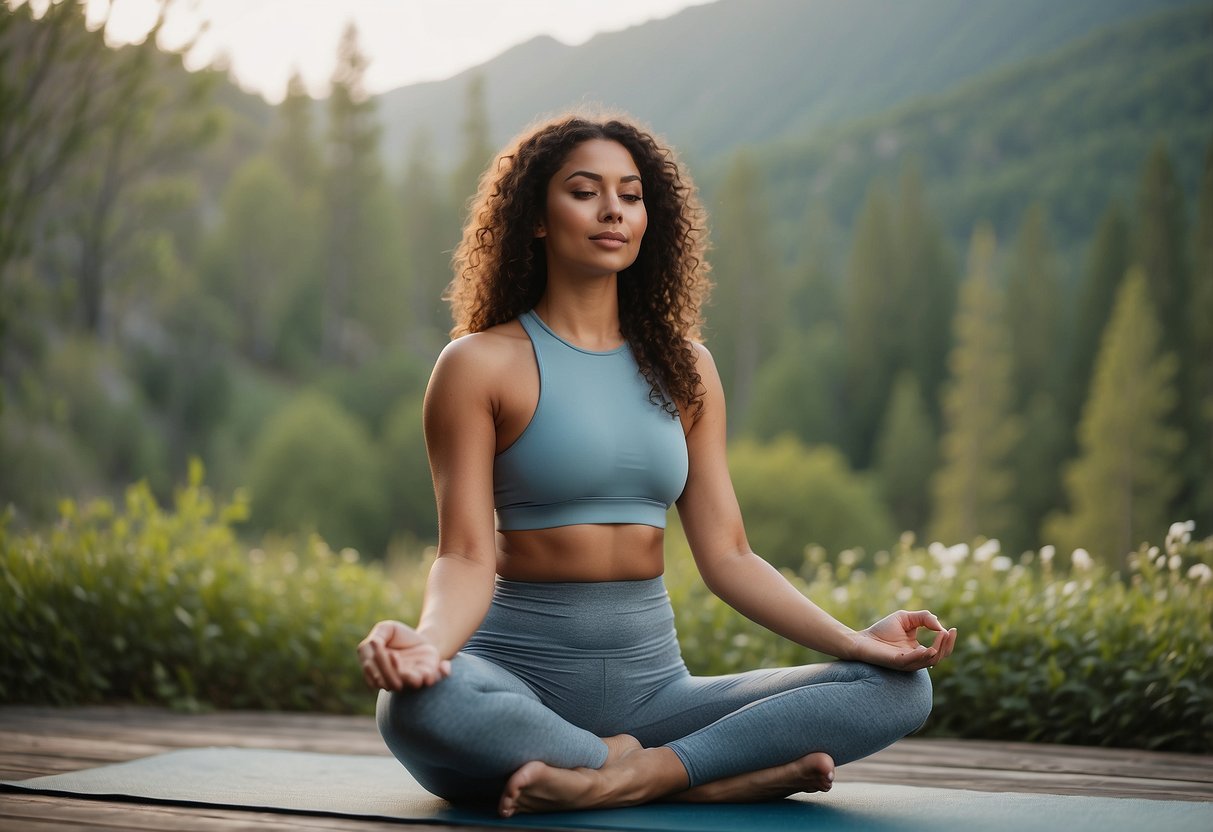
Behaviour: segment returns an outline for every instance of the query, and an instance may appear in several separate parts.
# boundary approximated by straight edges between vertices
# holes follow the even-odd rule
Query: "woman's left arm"
[[[698,568],[709,589],[741,614],[772,631],[799,644],[842,659],[863,661],[897,669],[912,670],[933,665],[950,654],[956,630],[946,630],[928,611],[898,611],[863,631],[856,631],[832,617],[795,588],[779,571],[752,551],[746,538],[743,522],[727,466],[725,401],[719,375],[708,350],[697,344],[697,367],[704,389],[703,409],[686,434],[690,464],[687,484],[676,506]],[[940,633],[931,648],[918,644],[916,631],[922,626]]]

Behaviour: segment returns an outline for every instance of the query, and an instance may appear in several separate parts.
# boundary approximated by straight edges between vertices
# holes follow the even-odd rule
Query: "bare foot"
[[[707,783],[671,796],[670,800],[681,802],[755,802],[778,799],[800,792],[822,792],[831,790],[834,776],[834,762],[828,754],[818,752],[810,754],[784,765],[747,773]]]
[[[620,735],[604,740],[608,746],[608,757],[602,768],[559,769],[536,760],[523,765],[508,780],[499,803],[499,814],[506,818],[518,813],[548,812],[573,809],[615,807],[644,803],[685,788],[687,783],[685,770],[677,756],[668,748],[644,749],[632,736]]]

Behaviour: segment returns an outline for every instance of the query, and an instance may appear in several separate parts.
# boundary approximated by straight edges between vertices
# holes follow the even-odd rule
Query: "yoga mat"
[[[830,792],[756,804],[701,805],[655,804],[631,808],[531,815],[504,820],[487,811],[454,806],[423,791],[394,759],[381,756],[339,755],[241,748],[205,748],[183,750],[83,771],[0,783],[4,788],[65,795],[385,819],[413,822],[552,829],[622,830],[636,832],[774,832],[778,830],[869,830],[873,832],[939,832],[956,829],[990,832],[1064,829],[1068,832],[1161,829],[1177,832],[1213,830],[1213,803],[1004,793],[841,782]]]

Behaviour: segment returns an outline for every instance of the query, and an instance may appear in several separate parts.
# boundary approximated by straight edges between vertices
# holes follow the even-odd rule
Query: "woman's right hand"
[[[451,673],[450,660],[442,659],[436,647],[414,629],[398,621],[386,620],[378,622],[359,644],[357,650],[364,678],[371,688],[389,690],[419,689],[436,683]]]

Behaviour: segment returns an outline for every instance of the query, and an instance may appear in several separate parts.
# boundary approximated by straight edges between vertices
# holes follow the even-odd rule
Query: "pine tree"
[[[721,190],[719,206],[715,212],[713,274],[716,280],[713,304],[708,311],[709,339],[737,422],[743,422],[752,396],[754,379],[760,364],[776,347],[776,337],[783,327],[786,295],[779,270],[773,257],[768,231],[770,225],[765,210],[766,199],[759,186],[760,178],[751,159],[743,152],[734,157]]]
[[[898,378],[876,447],[876,468],[883,497],[899,529],[919,532],[925,527],[930,509],[929,483],[937,462],[937,438],[916,378],[909,371],[903,371]]]
[[[845,405],[850,433],[846,447],[853,466],[864,469],[870,462],[876,431],[900,361],[899,316],[900,287],[896,285],[899,269],[890,201],[883,187],[878,182],[870,188],[859,216],[850,254],[847,280],[844,287],[844,337],[846,361]]]
[[[375,246],[385,238],[376,234],[373,221],[383,202],[375,197],[376,190],[382,188],[382,172],[378,152],[380,132],[375,105],[365,90],[364,81],[368,60],[359,47],[356,27],[350,22],[341,36],[329,103],[329,137],[325,192],[328,223],[323,338],[325,357],[335,360],[352,360],[372,349],[371,336],[358,320],[355,299],[363,309],[383,309],[373,298],[374,269],[380,259]],[[389,241],[398,239],[389,229]]]
[[[1009,337],[1003,319],[1003,302],[992,275],[996,244],[992,229],[982,225],[974,233],[970,249],[968,275],[961,287],[960,302],[954,326],[954,345],[949,356],[950,377],[944,389],[943,410],[945,430],[941,443],[941,466],[933,481],[932,539],[944,541],[967,541],[976,536],[1003,537],[1017,526],[1011,499],[1014,483],[1011,456],[1021,436],[1021,424],[1012,411],[1013,385]]]
[[[780,347],[763,365],[755,378],[753,399],[745,415],[744,432],[748,435],[765,441],[789,432],[806,445],[826,444],[839,445],[843,434],[843,420],[839,405],[843,360],[841,337],[837,325],[832,322],[821,322],[806,333],[788,330]]]
[[[1047,216],[1043,206],[1037,203],[1029,207],[1024,215],[1011,259],[1006,295],[1006,319],[1012,346],[1016,408],[1022,413],[1035,394],[1044,394],[1055,401],[1059,396],[1063,378],[1060,371],[1066,366],[1062,338],[1065,304],[1056,262],[1048,232]]]
[[[838,322],[840,295],[835,266],[831,254],[835,249],[836,227],[827,210],[816,203],[807,213],[803,242],[798,252],[799,257],[791,275],[788,288],[789,327],[803,333],[822,322]]]
[[[314,134],[313,117],[313,100],[308,93],[301,75],[297,69],[289,79],[286,97],[278,108],[279,127],[272,143],[272,153],[288,180],[299,193],[307,193],[320,185],[321,161]]]
[[[441,347],[450,322],[442,299],[443,291],[451,279],[450,253],[457,241],[458,229],[446,221],[449,214],[435,171],[429,135],[422,127],[414,136],[410,144],[403,178],[398,192],[407,254],[406,278],[410,288],[409,307],[409,336],[414,348],[428,354]]]
[[[1190,365],[1187,423],[1193,449],[1187,456],[1193,485],[1189,516],[1206,532],[1213,526],[1213,138],[1206,149],[1197,209],[1196,224],[1192,239],[1192,293],[1189,322],[1191,357]]]
[[[1185,235],[1185,211],[1183,194],[1165,144],[1159,142],[1154,146],[1143,170],[1138,193],[1138,212],[1132,257],[1133,263],[1141,267],[1149,288],[1151,303],[1162,329],[1162,346],[1167,351],[1174,352],[1182,361],[1186,338],[1186,307],[1188,300]]]
[[[1081,408],[1087,396],[1101,337],[1111,313],[1117,292],[1130,263],[1129,228],[1119,204],[1113,202],[1106,210],[1099,224],[1089,255],[1076,309],[1076,319],[1072,340],[1069,379],[1065,399],[1067,425],[1077,426]]]
[[[1184,435],[1168,423],[1177,403],[1176,378],[1178,363],[1173,353],[1162,353],[1162,332],[1156,319],[1144,270],[1134,266],[1124,280],[1100,348],[1094,379],[1080,426],[1080,457],[1066,469],[1064,476],[1070,511],[1052,516],[1046,524],[1045,537],[1064,549],[1083,547],[1115,567],[1143,541],[1160,540],[1167,529],[1169,506],[1182,481],[1176,469]]]
[[[465,112],[462,127],[464,149],[462,157],[452,176],[452,201],[457,210],[458,223],[461,225],[466,214],[466,207],[476,192],[479,180],[494,155],[494,148],[490,135],[490,125],[486,100],[486,82],[483,75],[477,74],[472,76],[466,89]]]
[[[901,366],[911,370],[916,378],[933,424],[938,425],[939,390],[947,374],[947,356],[951,343],[951,324],[956,310],[957,278],[943,231],[929,210],[919,169],[916,164],[908,164],[901,177],[896,222],[896,244],[899,275],[895,283],[898,288],[897,303]]]

